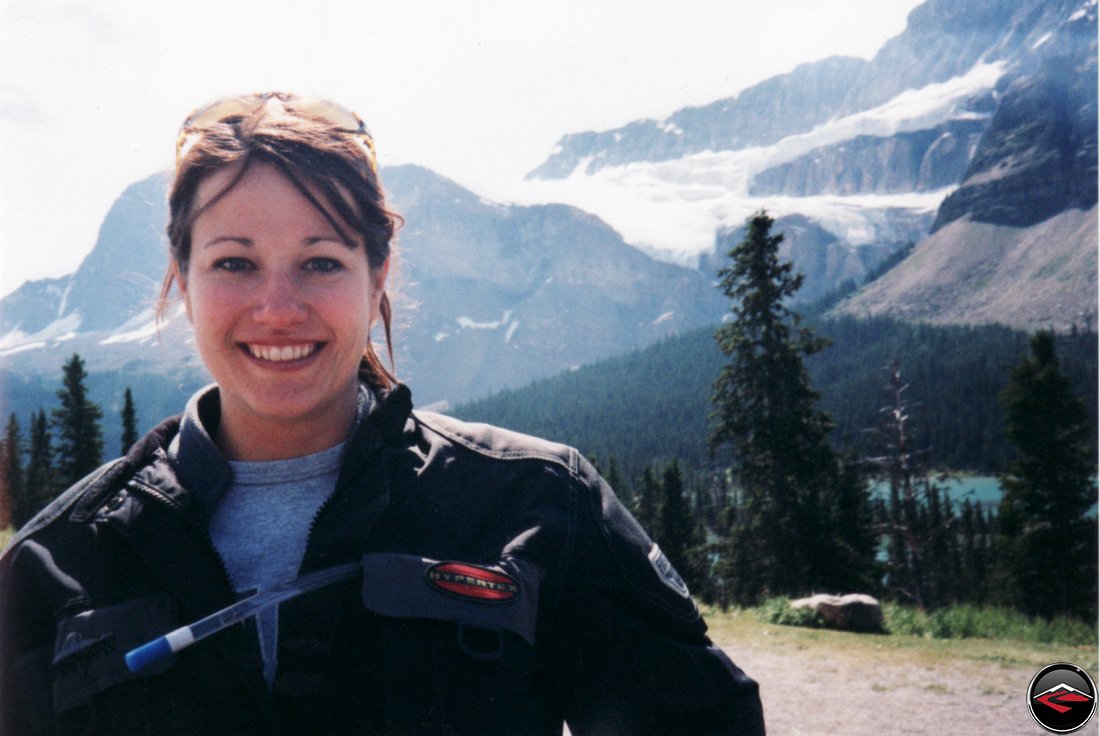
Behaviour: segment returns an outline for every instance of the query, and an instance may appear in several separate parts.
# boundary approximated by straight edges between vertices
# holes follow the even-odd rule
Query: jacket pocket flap
[[[481,627],[507,629],[534,645],[538,602],[539,569],[527,560],[508,558],[491,565],[439,560],[393,553],[372,553],[364,556],[362,599],[366,608],[381,615],[451,621]]]
[[[165,596],[157,596],[86,610],[64,619],[58,625],[52,662],[54,673],[53,692],[54,710],[60,713],[84,701],[89,697],[123,681],[162,673],[172,666],[172,657],[137,675],[129,672],[123,657],[128,651],[172,630],[177,620],[176,602]]]

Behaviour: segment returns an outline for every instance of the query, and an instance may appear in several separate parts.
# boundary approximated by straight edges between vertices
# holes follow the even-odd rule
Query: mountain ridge
[[[506,205],[488,201],[423,167],[408,165],[382,171],[392,202],[407,219],[396,246],[399,258],[393,292],[395,352],[399,374],[415,388],[419,401],[459,400],[588,362],[718,318],[724,305],[700,272],[654,260],[628,244],[596,216],[565,205]],[[16,375],[50,376],[73,351],[83,355],[90,374],[124,372],[138,378],[171,375],[177,385],[193,390],[210,379],[193,349],[193,334],[179,305],[171,306],[159,323],[153,309],[168,256],[164,233],[166,175],[158,174],[126,188],[105,219],[95,247],[75,273],[62,279],[30,283],[0,301],[0,372],[10,384]],[[25,401],[5,389],[0,399],[4,412]]]

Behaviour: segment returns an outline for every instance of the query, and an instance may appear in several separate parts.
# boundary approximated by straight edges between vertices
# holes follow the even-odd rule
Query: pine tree
[[[102,412],[99,406],[89,400],[85,383],[87,376],[82,359],[76,353],[63,367],[63,387],[56,393],[62,406],[52,411],[53,426],[58,431],[57,464],[57,483],[62,488],[67,487],[94,470],[102,463],[103,443],[100,423]]]
[[[124,404],[121,412],[122,432],[120,440],[121,454],[124,456],[138,439],[136,413],[132,393],[130,387],[126,387],[124,395]]]
[[[700,590],[704,582],[700,563],[698,548],[702,541],[685,492],[683,477],[678,461],[674,460],[663,471],[660,486],[661,502],[658,522],[654,535],[662,550],[692,591]]]
[[[44,409],[32,415],[29,454],[24,481],[23,492],[16,505],[14,520],[16,527],[21,527],[52,500],[58,491],[53,461],[53,454],[49,424]]]
[[[1049,616],[1065,612],[1096,618],[1096,523],[1085,515],[1097,499],[1095,448],[1090,444],[1086,408],[1073,394],[1056,356],[1053,333],[1040,331],[1030,339],[1030,355],[1011,371],[1009,382],[999,399],[1005,411],[1005,433],[1018,454],[1000,480],[1004,491],[1000,511],[1000,550],[998,556],[1002,577],[1008,586],[1007,598],[1026,613]]]
[[[0,481],[3,485],[0,491],[0,531],[15,523],[18,502],[24,496],[24,483],[22,462],[23,442],[19,422],[14,412],[9,417],[3,442],[2,453],[2,474],[0,474]]]
[[[719,272],[720,288],[732,300],[730,319],[715,333],[720,350],[728,359],[713,387],[711,446],[730,448],[742,499],[730,534],[735,541],[731,552],[739,557],[726,566],[742,579],[730,582],[736,598],[749,603],[766,594],[796,594],[839,587],[852,576],[846,565],[873,565],[873,560],[856,561],[835,553],[842,541],[835,523],[840,466],[827,440],[831,422],[816,406],[819,396],[811,387],[802,359],[823,350],[827,343],[802,326],[798,315],[784,305],[801,287],[802,275],[792,274],[792,264],[779,262],[778,249],[784,236],[769,233],[774,220],[761,211],[749,219],[745,237],[728,252],[730,263]]]
[[[648,463],[643,469],[643,475],[637,486],[636,506],[634,510],[634,514],[638,522],[652,538],[657,530],[659,521],[660,487]]]
[[[877,559],[879,540],[874,510],[870,495],[869,480],[861,470],[860,465],[855,459],[849,458],[842,463],[835,480],[835,486],[829,506],[833,539],[831,554],[835,557],[835,570],[832,585],[838,590],[879,594],[883,570]]]

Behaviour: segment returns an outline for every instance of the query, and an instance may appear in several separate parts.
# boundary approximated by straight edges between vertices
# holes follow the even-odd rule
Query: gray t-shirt
[[[210,515],[209,534],[228,571],[232,585],[239,595],[269,588],[297,577],[314,517],[336,487],[344,443],[315,454],[268,462],[226,462],[213,441],[220,418],[218,388],[212,384],[191,397],[183,415],[179,432],[170,445],[167,457],[196,497],[197,504]],[[272,686],[277,666],[278,608],[271,608],[256,617],[265,677]],[[361,384],[358,395],[356,426],[362,423],[377,402],[371,390]]]
[[[296,458],[259,462],[230,462],[232,482],[217,506],[209,524],[211,540],[224,561],[232,583],[238,594],[266,590],[296,577],[304,554],[311,522],[336,485],[344,442],[321,452]],[[265,677],[269,686],[273,684],[277,665],[278,607],[273,606],[260,612],[256,618]]]

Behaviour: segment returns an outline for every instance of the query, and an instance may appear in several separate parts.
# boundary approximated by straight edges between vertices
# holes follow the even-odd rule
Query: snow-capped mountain
[[[887,42],[871,61],[848,57],[834,57],[799,66],[790,73],[773,77],[730,97],[703,106],[680,109],[661,120],[639,120],[615,130],[570,133],[562,137],[547,160],[528,174],[531,179],[565,179],[581,168],[585,174],[632,163],[679,159],[698,153],[768,147],[789,136],[805,133],[838,119],[877,108],[907,93],[965,77],[978,66],[993,65],[1031,70],[1043,59],[1087,43],[1087,29],[1076,29],[1067,37],[1065,26],[1089,14],[1096,3],[1085,0],[929,0],[910,12],[905,32]]]
[[[401,166],[382,171],[391,199],[408,224],[399,234],[399,259],[390,276],[394,297],[397,374],[413,387],[418,403],[468,399],[641,346],[684,329],[718,322],[726,306],[706,276],[694,270],[654,260],[631,246],[597,217],[564,205],[508,206],[488,201],[421,167]],[[177,305],[158,327],[153,310],[165,265],[166,176],[157,175],[128,187],[107,215],[95,247],[74,275],[28,283],[0,302],[0,410],[25,416],[42,405],[52,404],[63,361],[75,351],[85,359],[95,398],[111,407],[127,384],[141,384],[149,417],[179,411],[188,393],[209,379],[195,353],[189,324]]]
[[[412,385],[419,403],[471,398],[620,352],[683,329],[718,321],[726,307],[713,286],[713,277],[746,217],[764,207],[785,235],[784,252],[806,276],[799,300],[816,300],[846,283],[859,284],[897,250],[912,247],[907,258],[838,307],[844,311],[940,322],[1000,322],[1028,328],[1096,324],[1097,223],[1096,0],[929,0],[911,12],[905,32],[886,43],[872,61],[838,57],[804,65],[726,99],[607,131],[567,134],[545,162],[508,190],[473,192],[417,166],[386,169],[382,177],[408,225],[400,236],[395,330],[398,374]],[[190,329],[177,308],[158,326],[152,313],[164,264],[165,175],[157,175],[128,187],[106,216],[93,251],[73,275],[28,283],[0,302],[0,410],[25,415],[53,402],[63,360],[78,351],[87,362],[94,396],[112,417],[125,385],[133,385],[146,417],[171,414],[207,376],[190,343]]]
[[[1096,1],[1087,0],[929,0],[911,12],[905,32],[885,44],[873,60],[833,58],[806,65],[707,106],[679,110],[660,120],[641,120],[615,130],[567,134],[514,198],[522,202],[565,201],[597,214],[646,251],[679,263],[714,264],[716,238],[762,207],[781,220],[798,215],[813,224],[814,238],[799,244],[805,225],[787,233],[796,267],[808,277],[802,299],[817,296],[851,277],[858,283],[892,251],[937,233],[942,263],[927,288],[919,288],[923,248],[914,249],[904,287],[867,293],[849,310],[937,321],[999,321],[1027,328],[1095,323],[1096,217],[1078,217],[1096,204]],[[997,267],[1006,254],[1055,233],[1077,238],[1043,262],[1019,253],[1012,269]],[[980,260],[989,276],[980,311],[955,299],[973,296],[975,281],[965,270]],[[958,220],[1012,228],[993,237],[960,224],[939,234],[947,224]],[[1028,289],[1023,283],[1037,273],[1044,287]],[[988,236],[1003,246],[982,252]],[[1075,223],[1047,221],[1064,215]]]

